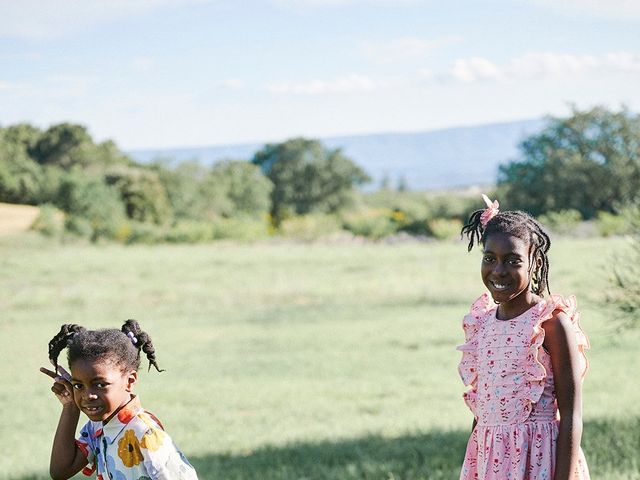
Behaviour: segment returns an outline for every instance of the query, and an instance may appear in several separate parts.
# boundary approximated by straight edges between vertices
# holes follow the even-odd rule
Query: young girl
[[[127,320],[120,330],[110,329],[91,331],[77,325],[63,325],[60,331],[49,343],[49,357],[55,370],[39,369],[55,380],[52,390],[62,405],[62,411],[54,438],[50,464],[50,474],[53,479],[68,479],[80,471],[89,477],[96,471],[98,480],[197,480],[196,472],[165,431],[157,418],[142,408],[139,399],[133,392],[140,363],[140,350],[144,351],[151,365],[159,371],[151,338],[143,331],[135,320]],[[71,374],[57,364],[58,355],[64,348],[68,348],[68,363]],[[75,439],[80,412],[84,413],[89,419]]]
[[[579,325],[575,297],[564,298],[554,294],[544,299],[545,289],[549,294],[548,277],[550,240],[539,223],[526,213],[519,211],[498,212],[498,201],[492,202],[483,195],[488,208],[473,213],[461,232],[469,238],[468,250],[472,250],[474,243],[483,245],[481,276],[488,291],[472,304],[470,313],[463,320],[466,342],[457,348],[464,353],[458,368],[464,384],[472,387],[464,395],[464,400],[474,415],[473,430],[468,443],[460,478],[491,480],[547,480],[588,479],[589,473],[580,445],[582,427],[581,384],[588,365],[583,350],[590,345]]]

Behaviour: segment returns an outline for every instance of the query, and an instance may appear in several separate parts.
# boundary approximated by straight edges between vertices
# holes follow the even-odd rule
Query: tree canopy
[[[638,198],[640,181],[640,116],[632,114],[624,108],[616,112],[599,107],[583,111],[578,110],[574,107],[572,115],[566,118],[550,118],[543,131],[524,140],[520,145],[522,158],[500,167],[498,181],[500,196],[510,208],[520,208],[537,215],[550,211],[574,209],[580,212],[584,218],[591,218],[599,211],[613,212],[622,206],[629,204]]]
[[[271,213],[276,224],[280,223],[283,219],[294,214],[304,214],[312,212],[334,212],[349,204],[352,191],[355,186],[370,181],[369,177],[364,170],[343,154],[340,149],[327,149],[319,141],[302,138],[295,138],[279,144],[268,144],[254,155],[252,162],[260,167],[273,184],[271,195]]]

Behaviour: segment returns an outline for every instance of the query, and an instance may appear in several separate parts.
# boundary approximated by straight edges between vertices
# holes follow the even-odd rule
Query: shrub
[[[177,224],[168,231],[164,237],[167,242],[174,243],[198,243],[212,240],[213,236],[213,230],[211,224],[207,222],[182,222]]]
[[[113,239],[120,242],[127,243],[130,236],[131,236],[132,230],[131,224],[127,222],[122,222],[116,230]]]
[[[393,212],[387,209],[373,209],[362,212],[358,212],[347,215],[343,220],[343,225],[345,229],[357,235],[375,239],[383,238],[391,235],[397,232],[399,228],[398,223],[393,218]]]
[[[456,218],[460,220],[467,220],[470,214],[479,208],[483,208],[481,199],[479,194],[474,195],[463,194],[453,192],[444,194],[437,194],[429,197],[428,202],[429,211],[430,218],[442,218],[449,219]],[[495,194],[490,194],[490,198],[495,198]]]
[[[244,241],[253,241],[264,238],[268,236],[269,223],[266,218],[262,219],[257,219],[249,217],[235,217],[233,218],[218,218],[212,221],[212,238],[216,240],[229,239]]]
[[[279,231],[283,236],[306,240],[310,240],[339,231],[343,228],[340,221],[335,215],[323,214],[318,213],[292,217],[284,220],[280,225]]]
[[[568,210],[552,211],[540,216],[539,221],[545,226],[557,234],[564,235],[574,232],[578,225],[580,224],[582,217],[579,211],[572,209],[566,209]]]
[[[92,230],[92,241],[101,238],[113,238],[120,227],[125,220],[124,207],[116,190],[102,182],[101,178],[87,176],[80,172],[74,172],[63,177],[56,200],[56,204],[70,215],[84,218],[90,223]]]
[[[48,204],[40,206],[40,211],[30,228],[32,230],[49,237],[58,237],[62,232],[64,228],[64,214],[53,206]]]
[[[617,215],[607,212],[599,212],[596,219],[596,224],[599,234],[604,237],[627,234],[631,232],[631,227],[628,216],[625,213]]]
[[[617,307],[620,317],[619,329],[640,328],[640,205],[625,209],[620,217],[624,218],[627,230],[630,234],[630,244],[628,249],[622,249],[614,259],[613,266],[613,288],[609,295],[609,301]]]
[[[150,244],[159,243],[163,241],[165,236],[165,230],[153,224],[137,222],[131,222],[129,225],[130,230],[129,234],[126,238],[126,243],[131,244],[137,243]]]
[[[85,218],[75,215],[69,215],[66,219],[64,225],[66,231],[81,238],[85,238],[89,239],[93,238],[94,232],[92,227],[90,221]]]
[[[440,240],[448,240],[460,237],[459,236],[463,225],[462,221],[455,219],[437,218],[428,222],[428,224],[431,234],[436,238]]]
[[[620,253],[614,264],[614,288],[611,294],[610,299],[617,307],[621,315],[621,321],[619,325],[620,329],[636,328],[640,327],[640,206],[625,211],[628,221],[627,225],[632,234],[630,248]]]

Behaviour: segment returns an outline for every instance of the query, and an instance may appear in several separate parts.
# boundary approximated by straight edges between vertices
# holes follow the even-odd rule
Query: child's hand
[[[71,376],[63,367],[59,366],[57,368],[57,373],[41,366],[40,371],[50,377],[55,381],[51,389],[63,406],[71,405],[75,405],[73,397],[72,388],[73,388],[70,382]]]

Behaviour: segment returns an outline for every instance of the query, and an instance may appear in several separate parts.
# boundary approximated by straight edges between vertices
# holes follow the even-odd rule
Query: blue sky
[[[468,0],[464,1],[392,0],[91,0],[0,0],[0,126],[26,121],[44,128],[54,123],[68,121],[86,125],[97,140],[114,139],[122,149],[190,146],[283,140],[298,135],[317,137],[363,133],[417,131],[569,113],[569,102],[585,108],[600,104],[616,109],[622,104],[640,112],[640,2],[629,0]]]

